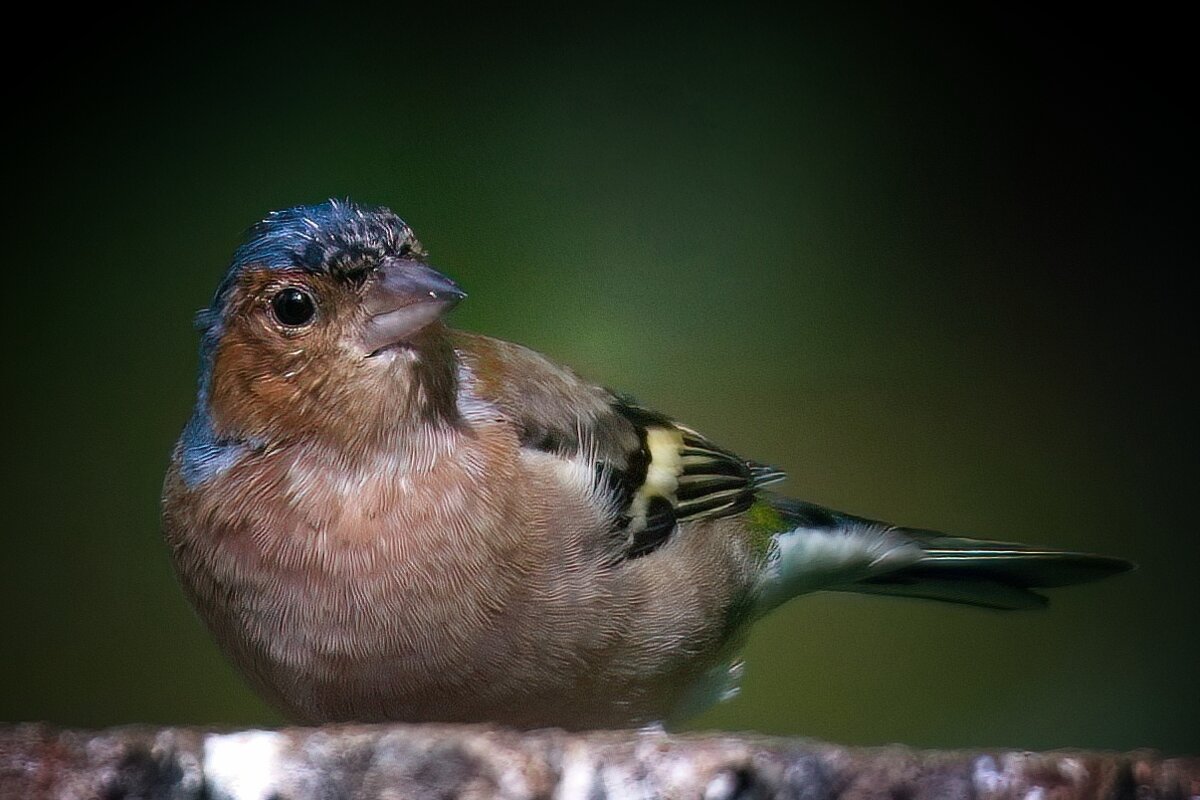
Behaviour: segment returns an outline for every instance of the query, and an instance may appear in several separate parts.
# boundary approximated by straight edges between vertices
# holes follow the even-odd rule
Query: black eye
[[[277,320],[283,325],[292,327],[301,326],[311,321],[316,312],[315,303],[311,295],[305,291],[295,288],[287,288],[282,290],[273,297],[271,301],[272,310]]]

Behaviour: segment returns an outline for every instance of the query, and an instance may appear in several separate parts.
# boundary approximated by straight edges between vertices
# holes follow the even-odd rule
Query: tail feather
[[[1129,570],[1134,566],[1124,559],[1081,552],[1057,550],[1014,543],[954,537],[928,531],[907,531],[921,543],[927,568],[936,571],[954,571],[964,575],[971,573],[1039,588],[1052,588],[1093,581]]]
[[[886,578],[869,579],[850,585],[829,587],[830,591],[903,597],[937,601],[1000,610],[1023,610],[1044,608],[1050,602],[1046,596],[1035,591],[999,581],[978,579],[967,580],[930,578],[900,575],[890,579]]]
[[[1049,601],[1034,589],[1065,586],[1092,581],[1130,570],[1135,565],[1120,558],[998,541],[952,536],[934,531],[898,527],[784,498],[771,498],[770,503],[790,529],[776,535],[776,546],[763,595],[766,606],[772,607],[799,593],[820,590],[911,597],[998,609],[1042,608]]]

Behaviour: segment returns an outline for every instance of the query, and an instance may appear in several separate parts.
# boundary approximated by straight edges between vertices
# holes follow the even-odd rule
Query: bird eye
[[[313,319],[316,310],[314,298],[307,292],[296,288],[285,288],[275,295],[270,302],[274,315],[279,322],[285,326],[294,327],[305,325]]]

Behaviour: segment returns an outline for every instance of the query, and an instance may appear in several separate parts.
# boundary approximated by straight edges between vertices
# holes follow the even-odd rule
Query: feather
[[[585,454],[583,442],[591,443],[586,455],[596,458],[594,468],[598,489],[608,495],[616,512],[612,525],[613,531],[624,543],[624,558],[647,556],[669,541],[681,522],[719,518],[739,513],[751,505],[760,486],[783,479],[783,472],[750,462],[720,447],[697,432],[608,389],[590,383],[532,351],[517,345],[454,331],[455,347],[474,379],[470,390],[502,410],[517,430],[522,446],[574,460]]]
[[[785,528],[775,536],[775,548],[762,593],[764,611],[803,592],[819,590],[912,597],[999,609],[1022,609],[1044,607],[1047,598],[1032,590],[1088,582],[1129,570],[1134,565],[1122,559],[1000,541],[951,536],[934,531],[899,527],[794,500],[772,497],[769,503],[778,511]]]

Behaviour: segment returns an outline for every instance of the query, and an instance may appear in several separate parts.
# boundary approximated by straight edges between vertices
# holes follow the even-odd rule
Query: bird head
[[[323,431],[343,440],[383,410],[393,420],[418,409],[410,406],[433,402],[435,385],[453,382],[452,366],[440,318],[465,296],[452,280],[425,263],[425,252],[407,224],[388,209],[333,201],[274,212],[251,229],[235,256],[209,307],[197,317],[202,334],[201,394],[216,433],[225,438],[270,442]]]

